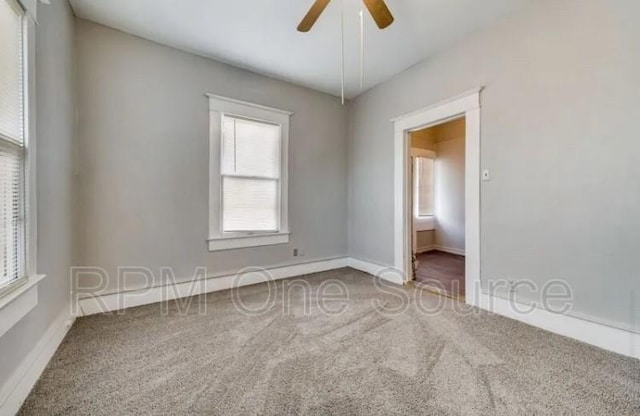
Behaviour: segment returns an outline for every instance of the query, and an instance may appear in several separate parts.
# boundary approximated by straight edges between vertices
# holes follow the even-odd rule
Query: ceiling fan
[[[393,23],[394,18],[384,0],[363,0],[363,1],[377,25],[380,29],[384,29]],[[316,0],[306,15],[298,26],[297,30],[301,32],[307,32],[311,29],[331,0]]]

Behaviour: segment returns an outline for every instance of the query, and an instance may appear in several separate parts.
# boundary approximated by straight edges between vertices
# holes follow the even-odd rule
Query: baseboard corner
[[[403,285],[406,283],[401,273],[396,270],[395,268],[387,266],[383,266],[375,263],[351,257],[348,260],[348,266],[352,268],[389,282],[399,285]]]
[[[49,362],[52,358],[73,324],[75,319],[68,310],[64,310],[49,327],[32,350],[0,389],[0,415],[13,415],[17,413],[40,377]]]

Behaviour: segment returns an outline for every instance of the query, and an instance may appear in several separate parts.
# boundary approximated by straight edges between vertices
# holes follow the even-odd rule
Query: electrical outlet
[[[299,254],[299,250],[296,248],[294,248],[293,251],[293,255],[294,257],[298,257]]]
[[[293,253],[294,257],[301,257],[305,256],[305,252],[303,248],[294,248]]]

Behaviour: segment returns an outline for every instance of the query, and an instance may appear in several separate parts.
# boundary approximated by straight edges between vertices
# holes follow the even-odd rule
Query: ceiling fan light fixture
[[[395,20],[384,0],[362,0],[379,28],[384,29],[390,26]],[[301,32],[307,32],[311,29],[330,2],[332,0],[316,0],[313,4],[298,26],[297,30]]]
[[[384,0],[362,0],[377,25],[381,29],[385,29],[394,22],[394,18]],[[296,29],[301,32],[308,32],[317,21],[328,5],[331,0],[315,0],[311,7]],[[340,28],[341,34],[341,99],[343,106],[345,102],[345,47],[344,34],[345,30],[344,9],[344,0],[340,0],[341,14],[341,24]],[[364,15],[363,10],[361,7],[359,12],[360,34],[360,89],[364,90]]]

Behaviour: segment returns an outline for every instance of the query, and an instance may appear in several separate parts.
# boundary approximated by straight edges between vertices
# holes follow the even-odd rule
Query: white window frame
[[[435,230],[436,222],[435,211],[433,215],[423,216],[419,216],[419,185],[417,179],[417,158],[423,158],[436,159],[436,154],[434,151],[418,148],[411,148],[411,160],[413,168],[413,195],[414,195],[412,208],[413,216],[414,231],[418,232],[421,231],[428,231]],[[435,186],[435,165],[434,167],[433,180]]]
[[[288,243],[290,234],[288,208],[288,164],[289,128],[292,112],[242,101],[208,93],[210,121],[209,155],[209,237],[207,241],[209,251],[217,251]],[[222,120],[225,115],[272,124],[280,126],[281,134],[281,168],[279,184],[279,194],[280,214],[278,231],[272,232],[222,232],[222,179],[221,166]]]
[[[38,292],[37,285],[46,276],[37,274],[37,203],[36,180],[36,157],[35,56],[35,38],[36,24],[33,6],[28,11],[29,2],[25,3],[14,0],[0,0],[6,1],[18,10],[23,11],[23,71],[24,143],[24,228],[25,252],[24,275],[0,289],[0,337],[4,334],[36,306],[38,302]]]

